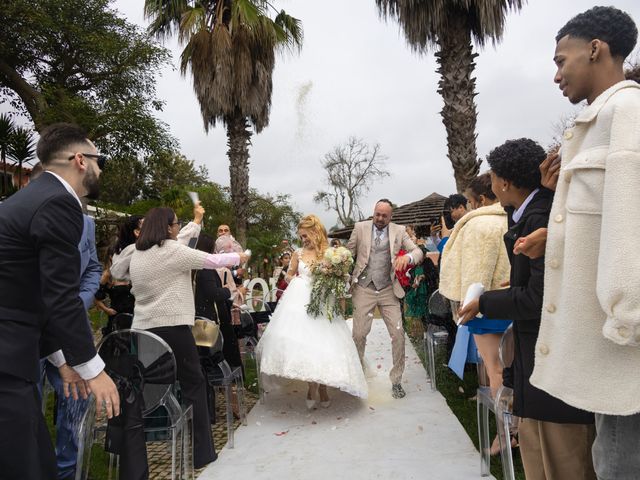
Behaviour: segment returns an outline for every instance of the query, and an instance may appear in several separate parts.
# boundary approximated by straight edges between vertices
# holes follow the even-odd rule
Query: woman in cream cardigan
[[[468,192],[468,196],[473,210],[461,218],[456,224],[442,255],[439,292],[453,302],[452,308],[455,320],[459,304],[464,298],[469,285],[476,283],[482,283],[487,291],[499,289],[509,279],[510,267],[508,256],[503,241],[503,237],[507,230],[507,214],[491,190],[491,179],[488,172],[472,180]],[[466,323],[472,334],[487,370],[492,395],[496,394],[502,383],[502,369],[498,355],[500,337],[511,321],[482,318]]]
[[[191,270],[210,269],[236,265],[247,260],[247,255],[237,253],[216,255],[190,248],[177,241],[180,230],[180,223],[171,208],[153,208],[146,215],[128,268],[132,286],[132,292],[136,299],[132,328],[148,330],[164,339],[174,352],[177,368],[177,378],[180,384],[184,405],[193,405],[194,441],[194,468],[200,468],[216,459],[210,428],[210,420],[207,402],[206,381],[202,373],[195,343],[191,330],[194,323],[195,311],[191,277]]]

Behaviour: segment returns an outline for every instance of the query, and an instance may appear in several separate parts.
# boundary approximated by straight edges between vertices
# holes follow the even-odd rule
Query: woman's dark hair
[[[494,200],[496,199],[496,197],[492,190],[491,185],[491,178],[490,173],[487,172],[478,176],[472,180],[468,187],[470,191],[476,200],[480,201],[480,196],[482,195],[489,199]]]
[[[207,253],[213,253],[215,246],[215,239],[211,236],[205,233],[201,233],[198,238],[195,248],[199,250],[203,251]]]
[[[114,252],[118,254],[126,247],[136,242],[135,230],[140,228],[140,224],[144,217],[140,215],[133,215],[126,218],[119,228],[117,241],[115,245]]]
[[[607,43],[612,56],[624,59],[631,53],[636,44],[638,32],[635,23],[628,14],[614,7],[596,6],[574,17],[561,28],[556,36],[556,42],[568,35],[572,37],[580,38],[589,42],[594,39],[598,39]]]
[[[503,145],[497,147],[490,152],[487,158],[489,164],[494,174],[503,179],[512,182],[515,187],[525,189],[532,191],[541,186],[541,177],[539,166],[546,157],[544,149],[536,142],[527,138],[521,138],[519,139],[506,141]]]
[[[169,239],[168,227],[173,224],[176,217],[174,212],[171,208],[161,207],[153,208],[145,215],[140,234],[136,242],[136,250],[147,250],[155,245],[162,246],[165,240]]]

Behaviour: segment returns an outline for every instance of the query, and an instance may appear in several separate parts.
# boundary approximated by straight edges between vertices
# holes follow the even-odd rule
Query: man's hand
[[[194,223],[199,224],[199,226],[202,222],[205,211],[206,210],[202,207],[200,202],[198,201],[194,206],[193,212],[194,216]]]
[[[555,152],[550,153],[540,165],[539,167],[541,174],[541,184],[548,189],[555,191],[559,176],[561,161],[559,154],[555,150]]]
[[[458,325],[464,325],[476,316],[480,311],[479,303],[479,299],[475,299],[467,304],[466,306],[462,307],[458,310],[458,314],[459,318],[458,321]]]
[[[513,252],[516,254],[522,254],[532,259],[535,259],[541,257],[545,254],[547,235],[547,228],[541,228],[536,230],[527,236],[518,238],[515,243]]]
[[[108,308],[104,311],[110,316],[114,316],[118,313],[115,309],[111,308]]]
[[[109,419],[120,414],[120,399],[118,391],[113,381],[103,370],[99,375],[87,381],[91,391],[95,395],[96,401],[96,414],[100,414],[101,406],[104,406],[105,413]]]
[[[59,371],[63,384],[63,391],[66,399],[71,395],[74,400],[78,400],[79,396],[86,400],[88,396],[88,389],[85,381],[66,363],[59,367]]]
[[[401,271],[407,268],[407,267],[410,263],[410,257],[407,255],[403,255],[395,258],[394,263],[394,269],[397,271]]]

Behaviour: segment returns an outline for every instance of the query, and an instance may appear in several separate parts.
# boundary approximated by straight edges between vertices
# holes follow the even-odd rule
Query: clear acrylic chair
[[[441,346],[447,344],[448,338],[448,334],[446,330],[442,325],[447,319],[451,317],[451,308],[450,301],[444,297],[436,289],[428,300],[427,327],[423,335],[427,375],[430,382],[432,391],[437,391],[436,376],[436,351]]]
[[[496,395],[495,399],[491,396],[491,391],[487,380],[482,378],[484,369],[482,362],[478,362],[478,367],[480,385],[477,391],[477,411],[479,446],[481,466],[481,476],[490,476],[490,450],[489,411],[493,412],[495,416],[497,433],[500,444],[500,450],[503,472],[503,479],[508,480],[514,480],[513,459],[511,445],[511,431],[515,424],[515,419],[511,413],[511,408],[513,396],[512,388],[501,386]],[[502,335],[499,348],[499,358],[503,368],[510,367],[513,361],[514,351],[514,346],[512,324]]]
[[[193,415],[191,406],[183,408],[177,400],[176,363],[172,350],[162,338],[150,332],[132,329],[126,329],[113,332],[106,336],[98,346],[98,351],[106,366],[105,370],[111,377],[119,388],[121,401],[139,402],[142,418],[142,427],[146,441],[165,441],[171,454],[171,479],[194,479],[193,458]],[[95,401],[92,415],[87,412],[79,428],[79,436],[83,446],[79,448],[78,461],[84,461],[82,468],[77,466],[76,480],[86,479],[89,473],[89,461],[92,444],[104,437],[106,452],[114,449],[109,436],[106,418],[91,428],[92,421],[95,417]],[[109,479],[115,474],[119,478],[120,456],[110,452],[109,469]]]
[[[234,448],[234,435],[232,399],[233,387],[236,391],[240,417],[243,425],[247,425],[246,414],[246,406],[244,396],[244,381],[241,367],[232,368],[224,358],[223,349],[224,340],[217,323],[203,317],[197,317],[196,322],[212,332],[206,342],[200,341],[196,338],[196,342],[200,356],[201,364],[209,385],[214,391],[223,390],[225,397],[227,431],[228,437],[227,448]]]

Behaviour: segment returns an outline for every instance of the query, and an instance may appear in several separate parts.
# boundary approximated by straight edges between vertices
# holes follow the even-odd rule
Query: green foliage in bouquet
[[[325,252],[321,261],[314,263],[312,267],[313,280],[310,301],[307,307],[307,312],[312,316],[317,317],[324,314],[331,322],[334,317],[342,314],[339,299],[344,298],[347,292],[347,284],[349,277],[349,273],[353,264],[353,259],[350,251],[344,247],[330,247]]]

